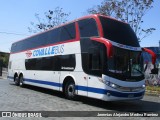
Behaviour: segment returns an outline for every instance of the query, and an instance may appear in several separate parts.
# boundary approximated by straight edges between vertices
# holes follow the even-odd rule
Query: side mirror
[[[142,48],[142,50],[148,53],[152,56],[152,63],[154,66],[155,67],[151,70],[151,74],[158,74],[158,68],[156,68],[155,64],[156,60],[156,56],[157,57],[155,53],[151,50],[146,48]]]
[[[154,68],[151,70],[151,74],[158,74],[158,68]]]
[[[154,67],[151,71],[151,74],[158,74],[158,68],[156,68],[155,64]]]
[[[149,53],[152,57],[152,64],[155,65],[157,55],[156,57],[156,54],[151,50],[146,48],[142,48],[143,51]]]

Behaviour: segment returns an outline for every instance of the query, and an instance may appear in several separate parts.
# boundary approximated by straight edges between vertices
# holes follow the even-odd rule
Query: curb
[[[4,77],[0,77],[0,79],[2,79],[6,80],[8,78]]]
[[[0,76],[0,79],[7,79],[7,77],[5,76]]]

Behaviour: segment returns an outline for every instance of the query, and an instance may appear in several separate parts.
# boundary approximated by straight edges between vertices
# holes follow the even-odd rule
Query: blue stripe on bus
[[[58,87],[62,87],[62,84],[54,82],[44,81],[38,80],[28,79],[24,79],[24,81],[29,82],[35,83],[48,85]]]
[[[90,87],[80,86],[76,86],[76,89],[79,90],[91,92],[101,94],[105,94],[110,93],[110,95],[118,97],[128,97],[129,95],[133,95],[135,97],[139,97],[143,95],[144,95],[144,90],[143,92],[133,93],[124,93],[115,91],[105,90],[107,89],[96,88]]]
[[[8,76],[6,77],[9,79],[14,79],[14,77]]]
[[[133,93],[125,93],[114,91],[112,91],[104,89],[91,87],[81,86],[76,85],[76,90],[79,90],[89,92],[100,94],[104,94],[107,95],[105,94],[110,93],[111,96],[120,97],[128,97],[129,95],[133,95],[135,97],[140,97],[144,95],[144,90],[143,92]],[[62,87],[62,84],[54,82],[45,81],[39,80],[27,79],[23,79],[27,82],[30,82],[35,83],[47,85],[59,87]],[[9,76],[8,76],[8,78],[14,78]]]
[[[76,89],[79,90],[91,92],[102,94],[106,94],[107,92],[107,90],[99,88],[88,87],[84,86],[76,86]]]

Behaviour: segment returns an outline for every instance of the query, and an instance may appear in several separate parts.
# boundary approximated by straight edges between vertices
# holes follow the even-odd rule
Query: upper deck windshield
[[[118,43],[130,46],[136,47],[140,47],[138,40],[134,32],[130,26],[130,25],[119,21],[104,17],[100,16],[100,20],[102,25],[104,37],[105,38],[115,42]]]

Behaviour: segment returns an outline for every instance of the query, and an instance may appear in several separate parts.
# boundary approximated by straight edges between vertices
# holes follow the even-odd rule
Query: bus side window
[[[43,36],[47,38],[41,39],[47,42],[45,43],[47,44],[51,44],[55,43],[60,42],[60,28],[55,28],[57,29],[54,29],[50,31],[47,32],[49,33],[45,33],[47,34]]]
[[[98,32],[96,22],[95,20],[90,18],[91,19],[87,19],[78,21],[80,33],[81,38],[82,37],[89,37],[98,36]]]
[[[100,66],[101,68],[100,63],[100,59],[99,54],[93,53],[94,54],[89,54],[89,59],[90,63],[89,67],[90,65],[90,69],[95,70],[100,70]]]
[[[60,41],[71,40],[71,39],[75,39],[76,36],[75,23],[70,23],[72,24],[69,24],[65,26],[61,27]]]
[[[26,70],[36,70],[36,58],[34,59],[27,59],[25,60],[25,64]]]
[[[92,73],[93,71],[93,74],[98,74],[99,75],[101,73],[102,69],[102,63],[100,55],[100,50],[97,48],[90,48],[89,51],[89,68],[91,71]],[[95,70],[95,73],[94,72]]]
[[[10,60],[8,67],[10,69],[11,69],[12,63]]]

